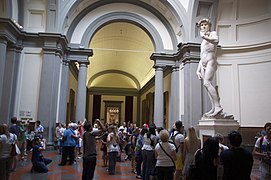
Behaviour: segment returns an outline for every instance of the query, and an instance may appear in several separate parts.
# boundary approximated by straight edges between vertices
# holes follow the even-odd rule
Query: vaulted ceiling
[[[94,54],[90,59],[90,65],[88,68],[88,87],[94,87],[127,88],[140,89],[154,76],[153,61],[149,58],[154,51],[154,47],[152,41],[146,32],[139,27],[131,23],[125,22],[114,22],[104,26],[96,32],[90,43],[89,48],[93,49]]]

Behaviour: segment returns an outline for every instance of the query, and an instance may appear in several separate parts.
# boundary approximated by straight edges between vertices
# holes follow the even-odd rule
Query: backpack
[[[178,130],[176,134],[174,134],[175,130],[171,135],[171,136],[168,142],[174,145],[176,149],[176,153],[178,153],[178,150],[180,146],[181,145],[177,146],[175,142],[175,137],[179,134],[181,134]]]

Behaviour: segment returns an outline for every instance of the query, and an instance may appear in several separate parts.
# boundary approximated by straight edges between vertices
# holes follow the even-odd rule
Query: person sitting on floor
[[[31,159],[33,167],[32,165],[31,173],[35,171],[41,173],[47,173],[48,171],[48,167],[46,166],[52,162],[52,160],[50,159],[44,158],[41,151],[45,149],[45,145],[46,144],[42,143],[42,139],[38,137],[37,136],[34,140],[34,144],[32,154],[32,159]]]

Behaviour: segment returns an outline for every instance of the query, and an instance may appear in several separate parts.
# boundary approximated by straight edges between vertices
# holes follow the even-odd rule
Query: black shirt
[[[224,168],[223,180],[250,180],[250,176],[253,164],[253,158],[252,154],[248,151],[242,148],[233,148],[226,150],[221,153],[220,158],[222,164]]]

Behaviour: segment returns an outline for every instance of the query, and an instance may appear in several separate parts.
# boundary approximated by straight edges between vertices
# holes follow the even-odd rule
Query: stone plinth
[[[223,136],[227,136],[229,133],[229,132],[238,130],[239,126],[239,123],[236,121],[238,120],[230,119],[206,119],[202,120],[199,120],[199,125],[198,123],[197,128],[199,131],[199,136],[201,140],[201,141],[203,145],[203,138],[206,136],[213,136],[217,133],[219,133],[223,135]]]

